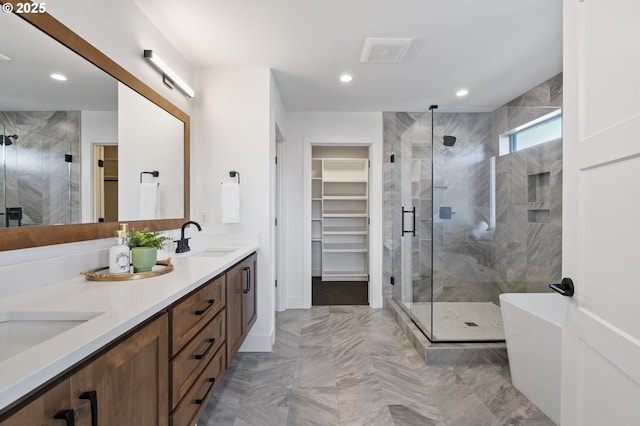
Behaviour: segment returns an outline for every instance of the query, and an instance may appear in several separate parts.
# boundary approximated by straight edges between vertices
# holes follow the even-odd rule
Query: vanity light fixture
[[[54,73],[50,75],[51,78],[58,81],[67,81],[67,77],[61,74],[58,73]]]
[[[175,85],[180,89],[188,96],[192,98],[195,97],[195,91],[180,78],[174,71],[151,50],[144,50],[143,57],[147,59],[159,70],[163,73],[163,82],[172,89]]]

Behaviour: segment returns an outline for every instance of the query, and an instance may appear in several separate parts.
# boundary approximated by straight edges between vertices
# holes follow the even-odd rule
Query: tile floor
[[[197,425],[296,425],[393,425],[397,426],[420,425],[472,426],[489,425],[552,425],[554,424],[510,384],[508,365],[503,364],[447,365],[427,366],[421,361],[388,312],[363,306],[323,306],[305,310],[294,310],[278,313],[276,324],[276,341],[272,353],[238,353],[200,419]]]

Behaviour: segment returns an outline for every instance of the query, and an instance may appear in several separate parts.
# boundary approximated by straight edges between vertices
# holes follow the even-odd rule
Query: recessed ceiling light
[[[67,81],[67,77],[63,75],[58,73],[53,73],[55,74],[51,74],[50,77],[55,80],[62,81]]]
[[[461,89],[456,92],[456,96],[461,97],[466,96],[468,94],[468,90],[464,89]]]
[[[350,74],[344,74],[340,76],[340,81],[346,83],[350,82],[354,79],[353,78]]]

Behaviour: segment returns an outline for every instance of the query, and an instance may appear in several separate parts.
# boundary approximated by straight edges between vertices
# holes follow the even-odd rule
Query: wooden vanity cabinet
[[[226,367],[226,347],[223,345],[206,365],[202,372],[195,381],[177,407],[171,414],[171,426],[191,426],[196,424],[200,414],[208,402],[215,389],[218,385]]]
[[[71,410],[69,379],[62,382],[18,411],[6,420],[0,420],[0,425],[5,426],[24,426],[28,425],[47,426],[59,426],[64,425],[64,421],[53,418],[58,413],[62,414],[67,410]],[[75,410],[73,415],[75,416]]]
[[[37,392],[33,399],[25,401],[22,406],[0,416],[0,426],[36,426],[93,425],[92,408],[97,403],[97,421],[100,426],[123,425],[189,426],[194,424],[213,393],[226,369],[256,320],[256,253],[253,253],[223,273],[204,284],[146,323],[111,344],[73,369],[70,373],[65,373]],[[70,415],[70,421],[54,416]]]
[[[257,304],[256,282],[257,260],[257,254],[254,253],[242,262],[243,267],[247,272],[247,277],[249,281],[243,291],[243,317],[244,335],[246,336],[256,320],[257,314],[256,308]]]
[[[170,389],[170,420],[172,426],[184,426],[193,424],[208,401],[212,392],[218,384],[226,366],[226,275],[223,274],[205,284],[193,293],[180,301],[169,309],[170,323],[170,337],[172,352],[170,367],[171,384]]]
[[[256,270],[257,254],[254,253],[243,260],[227,271],[227,367],[243,342],[251,327],[255,323],[256,317]]]
[[[92,407],[91,392],[95,392],[98,410],[97,420],[99,425],[153,425],[164,426],[168,425],[167,407],[168,397],[168,348],[167,344],[168,326],[167,315],[163,314],[151,323],[128,337],[111,350],[106,352],[70,378],[71,398],[77,408],[77,425],[94,425],[92,418],[95,414]]]
[[[61,382],[48,390],[5,420],[0,420],[0,425],[5,426],[45,425],[62,426],[71,424],[82,425],[149,425],[168,426],[167,406],[168,402],[168,323],[166,314],[162,314],[154,320],[121,340],[77,369]],[[65,414],[70,417],[65,420]]]

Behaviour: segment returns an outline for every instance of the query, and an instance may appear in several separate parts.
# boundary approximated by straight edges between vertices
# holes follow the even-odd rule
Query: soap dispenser
[[[109,249],[109,274],[121,274],[130,273],[130,249],[126,243],[125,245],[126,234],[124,230],[117,230],[116,244]]]

